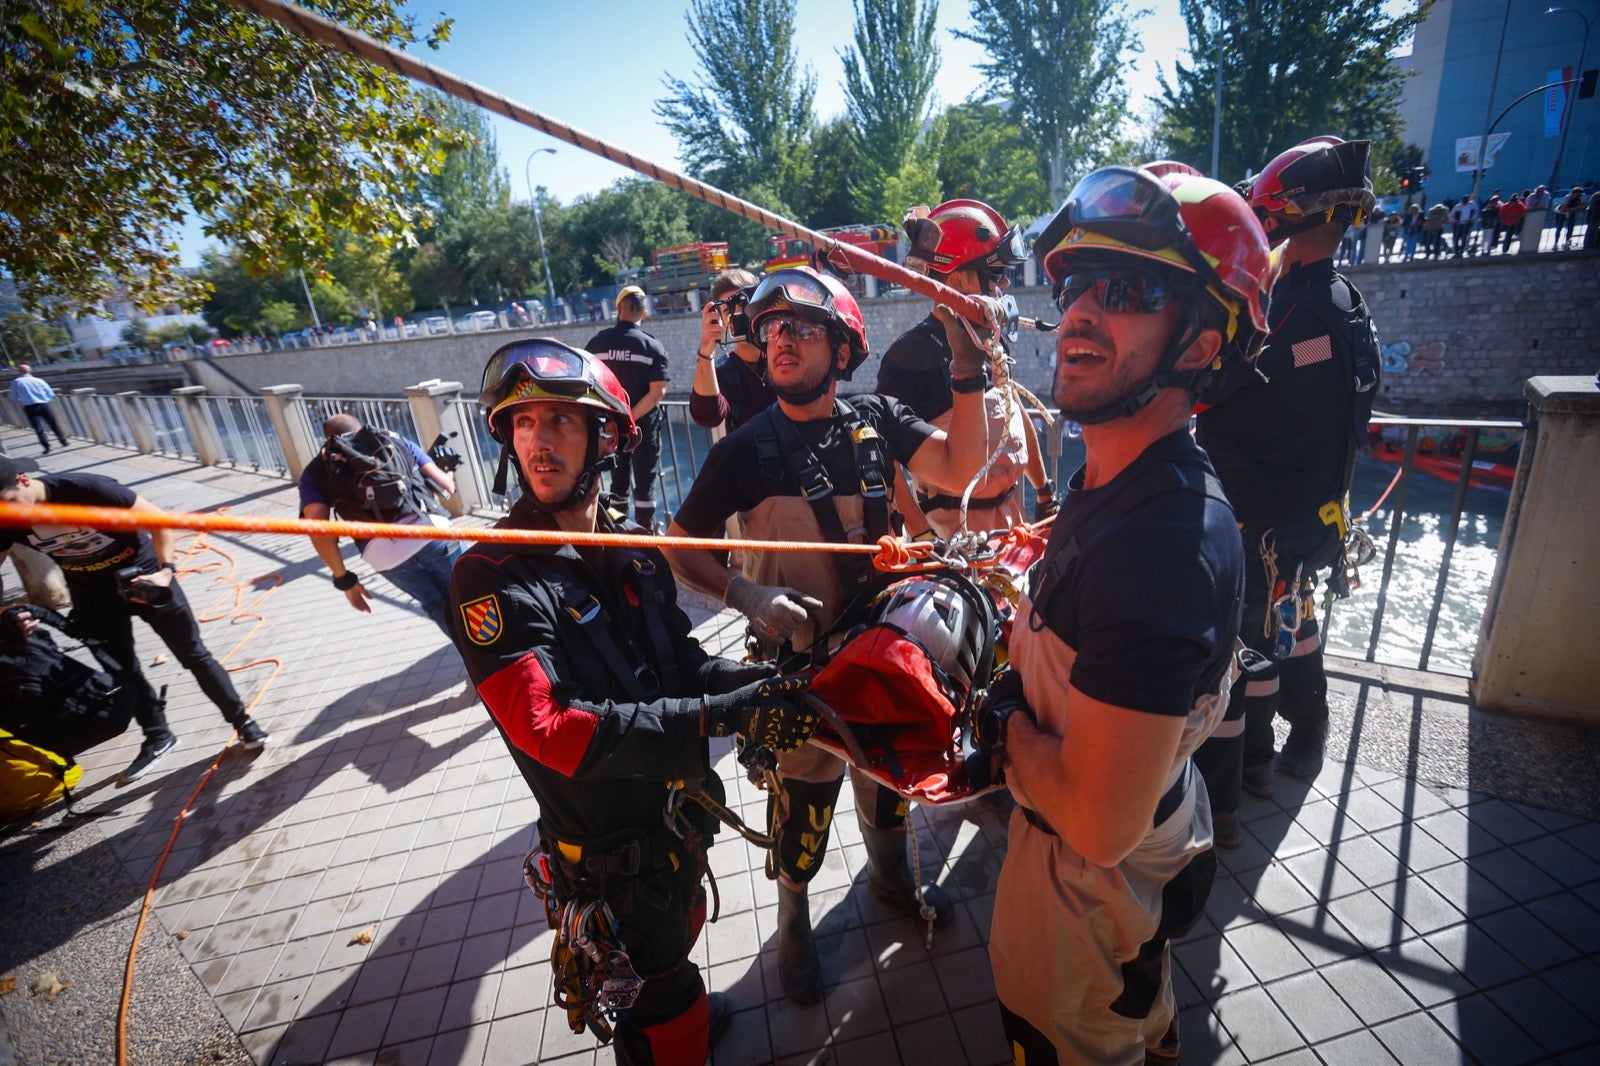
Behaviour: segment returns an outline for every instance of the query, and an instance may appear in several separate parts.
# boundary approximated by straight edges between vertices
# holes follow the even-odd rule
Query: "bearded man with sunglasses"
[[[723,789],[712,768],[707,738],[742,733],[751,744],[781,752],[800,746],[815,728],[816,715],[797,701],[806,679],[773,677],[773,668],[709,657],[693,637],[665,560],[653,549],[576,543],[581,534],[647,532],[613,520],[600,503],[600,476],[641,438],[628,394],[598,357],[546,338],[502,346],[487,363],[479,403],[506,461],[514,464],[523,492],[496,528],[558,531],[574,538],[559,543],[474,545],[454,566],[450,593],[453,636],[475,686],[539,804],[538,845],[525,863],[525,875],[559,937],[552,959],[556,999],[576,1033],[586,1026],[603,1040],[613,1038],[618,1063],[699,1066],[732,1014],[725,997],[709,997],[690,955],[705,917],[706,848],[716,828],[705,807],[685,801],[695,795],[720,803]]]
[[[1271,265],[1265,238],[1249,207],[1234,191],[1176,163],[1103,168],[1082,179],[1034,246],[1061,311],[1052,394],[1064,416],[1082,423],[1086,464],[1071,477],[1044,554],[1031,571],[1009,643],[1010,668],[978,711],[975,732],[1016,800],[988,944],[1005,1033],[1018,1063],[1134,1064],[1177,1058],[1178,1035],[1169,946],[1200,918],[1216,868],[1205,789],[1188,757],[1220,720],[1234,673],[1243,578],[1241,545],[1231,509],[1207,459],[1187,430],[1194,392],[1211,374],[1253,360],[1264,338]]]
[[[985,461],[986,433],[982,396],[986,356],[957,317],[942,307],[937,313],[951,336],[954,397],[949,434],[926,423],[897,400],[871,393],[838,398],[839,385],[868,357],[868,343],[858,304],[839,280],[805,267],[776,270],[762,281],[747,306],[753,336],[764,353],[776,403],[712,447],[668,534],[717,537],[736,513],[748,539],[869,544],[890,532],[892,464],[904,463],[917,478],[957,492]],[[681,580],[744,613],[759,654],[782,661],[808,649],[836,621],[872,568],[864,557],[815,552],[747,552],[742,576],[735,576],[708,550],[675,550],[667,553]],[[815,1004],[825,991],[813,935],[806,887],[821,867],[844,774],[844,761],[814,745],[778,758],[777,841],[771,874],[778,882],[778,970],[785,993],[798,1004]],[[953,917],[953,901],[934,885],[921,892],[907,858],[907,801],[864,776],[851,776],[866,855],[866,880],[874,896],[896,909],[943,924]]]
[[[1281,772],[1310,780],[1321,770],[1328,721],[1327,684],[1314,598],[1319,571],[1331,571],[1327,585],[1336,596],[1349,595],[1343,548],[1349,528],[1349,491],[1359,447],[1364,446],[1382,361],[1376,332],[1359,290],[1334,268],[1333,258],[1348,227],[1360,225],[1375,202],[1367,172],[1368,143],[1327,136],[1310,139],[1274,158],[1251,183],[1250,201],[1284,267],[1271,295],[1270,336],[1254,373],[1230,375],[1202,396],[1196,437],[1211,456],[1241,524],[1247,561],[1246,597],[1241,637],[1273,662],[1261,676],[1245,682],[1239,699],[1242,731],[1219,731],[1196,756],[1214,800],[1219,844],[1237,844],[1241,787],[1255,796],[1271,796],[1276,737],[1272,721],[1278,714],[1291,726],[1276,765]]]
[[[952,288],[969,295],[997,296],[1005,286],[1008,270],[1024,261],[1026,253],[1021,233],[985,202],[956,198],[930,210],[915,208],[903,223],[914,250],[907,258],[908,265],[925,262],[927,271]],[[1025,475],[1036,490],[1035,522],[1054,512],[1055,493],[1031,419],[1018,401],[994,388],[985,391],[990,449],[998,454],[967,502],[966,528],[975,531],[1010,529],[1025,519],[1021,480]],[[896,339],[885,352],[879,366],[877,391],[901,400],[927,422],[948,429],[952,401],[951,354],[942,323],[932,314]],[[896,468],[896,506],[905,521],[905,533],[913,540],[928,534],[948,539],[961,525],[961,492],[949,493],[911,484]]]

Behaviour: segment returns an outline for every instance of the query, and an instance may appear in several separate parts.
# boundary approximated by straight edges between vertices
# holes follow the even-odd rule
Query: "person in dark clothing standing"
[[[940,204],[925,216],[908,215],[905,225],[914,249],[920,245],[926,256],[908,255],[908,262],[921,258],[931,273],[958,292],[996,297],[1006,284],[1007,270],[1023,261],[1025,252],[1020,231],[1007,225],[997,210],[980,201],[959,199]],[[1054,491],[1031,418],[1015,396],[990,387],[985,393],[989,446],[996,458],[968,500],[965,528],[975,531],[1011,528],[1025,519],[1021,481],[1025,475],[1036,489],[1035,521],[1054,512]],[[877,392],[897,398],[930,424],[948,430],[952,403],[950,351],[942,324],[932,314],[893,341],[880,360]],[[947,493],[925,485],[914,485],[896,468],[896,506],[904,519],[908,538],[931,534],[948,539],[961,526],[960,493]]]
[[[759,280],[747,270],[735,268],[716,276],[710,286],[711,299],[702,310],[702,322],[696,370],[688,406],[694,423],[710,430],[725,424],[729,433],[772,404],[777,398],[766,378],[763,354],[749,334],[749,319],[744,309]],[[731,350],[719,360],[715,351],[726,344]]]
[[[773,677],[773,668],[710,657],[692,636],[666,560],[652,548],[482,543],[469,548],[454,568],[450,593],[453,635],[470,677],[539,805],[538,844],[524,870],[559,937],[552,957],[557,997],[575,1031],[585,1024],[604,1040],[612,1035],[601,993],[631,996],[613,1030],[618,1063],[702,1066],[713,1038],[732,1016],[726,996],[709,996],[691,954],[705,917],[706,848],[717,825],[688,798],[702,790],[720,802],[723,788],[711,767],[707,737],[741,733],[750,744],[781,752],[800,747],[816,727],[816,715],[797,701],[806,679]],[[546,338],[504,345],[487,363],[479,399],[495,440],[513,452],[523,492],[498,528],[591,533],[644,533],[637,525],[615,522],[600,505],[599,475],[640,441],[627,393],[597,357]]]
[[[1247,561],[1247,587],[1241,639],[1276,663],[1276,671],[1247,681],[1227,729],[1218,732],[1198,756],[1218,813],[1219,843],[1238,842],[1239,785],[1258,797],[1272,794],[1275,713],[1291,725],[1276,766],[1285,773],[1310,780],[1321,770],[1328,718],[1322,644],[1313,599],[1319,571],[1331,568],[1330,589],[1345,596],[1344,544],[1349,522],[1348,494],[1358,448],[1363,444],[1382,365],[1376,332],[1358,289],[1334,269],[1332,257],[1347,227],[1361,224],[1374,199],[1367,169],[1369,142],[1323,137],[1302,143],[1273,159],[1253,182],[1250,200],[1274,247],[1283,245],[1283,271],[1272,291],[1269,340],[1259,359],[1259,374],[1236,376],[1202,397],[1196,436],[1211,457],[1240,521]],[[1238,704],[1244,707],[1243,732],[1231,722]]]
[[[633,500],[635,520],[647,530],[655,530],[655,486],[660,465],[662,412],[658,406],[666,391],[670,376],[667,353],[658,340],[639,326],[649,313],[648,298],[638,286],[628,286],[619,292],[616,303],[618,322],[594,335],[584,347],[603,361],[621,383],[630,398],[632,414],[640,431],[640,441],[630,456],[621,456],[613,472],[609,491],[612,506],[626,514],[630,489]]]
[[[70,624],[73,636],[103,642],[105,652],[123,668],[125,680],[138,688],[135,716],[146,736],[138,756],[118,778],[121,785],[137,779],[178,744],[164,716],[164,702],[139,669],[131,620],[137,615],[154,630],[237,732],[242,746],[251,751],[263,747],[269,736],[248,713],[228,674],[204,645],[195,619],[176,576],[174,533],[166,529],[133,532],[54,526],[0,530],[0,562],[12,546],[22,542],[51,557],[63,571],[73,603]],[[0,501],[11,503],[46,503],[125,508],[160,514],[160,509],[122,484],[100,475],[77,473],[31,477],[11,460],[0,457]]]

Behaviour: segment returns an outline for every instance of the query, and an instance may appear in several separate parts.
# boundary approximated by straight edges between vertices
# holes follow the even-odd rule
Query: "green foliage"
[[[150,344],[150,331],[147,323],[143,318],[135,316],[126,323],[120,332],[120,339],[123,344],[133,348],[148,348]]]
[[[0,348],[9,364],[27,363],[36,365],[70,357],[71,352],[58,350],[71,343],[71,338],[65,330],[43,321],[33,314],[22,312],[12,312],[0,317]]]
[[[311,324],[310,312],[301,288],[298,274],[260,275],[248,271],[243,257],[238,251],[220,252],[209,250],[202,255],[202,262],[197,277],[210,292],[200,312],[211,327],[231,335],[267,332],[261,321],[262,310],[269,303],[289,304],[297,309],[298,317],[292,329]]]
[[[455,143],[436,170],[419,176],[417,184],[417,201],[431,216],[430,224],[419,236],[424,239],[482,212],[503,208],[510,203],[509,176],[500,161],[496,137],[487,112],[472,104],[439,93],[430,93],[427,99],[429,112],[439,127],[450,132]]]
[[[390,250],[377,243],[348,233],[336,243],[329,269],[333,276],[350,294],[359,311],[364,309],[368,316],[383,320],[411,311],[414,306],[414,298]]]
[[[998,97],[1007,98],[1023,132],[1033,141],[1053,205],[1062,202],[1069,181],[1103,162],[1126,107],[1127,93],[1121,76],[1128,55],[1143,51],[1131,33],[1126,9],[1120,0],[971,0],[972,30],[956,30],[956,35],[982,46],[990,60],[979,65]]]
[[[216,335],[203,326],[172,323],[148,332],[148,345],[152,347],[160,347],[170,344],[188,344],[198,347],[204,347]]]
[[[304,327],[308,322],[300,308],[290,302],[270,300],[261,306],[257,321],[257,328],[252,332],[265,335],[279,335]]]
[[[575,285],[610,284],[618,271],[634,266],[648,264],[653,250],[690,243],[698,239],[718,239],[709,231],[697,235],[689,223],[690,198],[657,182],[641,178],[624,178],[597,194],[581,197],[570,206],[564,230],[568,246],[575,250]],[[732,220],[733,216],[722,210],[720,214]]]
[[[193,212],[208,236],[236,248],[255,273],[319,264],[338,230],[362,233],[385,243],[401,243],[422,219],[408,190],[414,175],[436,168],[448,143],[407,81],[378,67],[331,51],[221,0],[124,0],[119,4],[0,0],[0,191],[0,263],[34,306],[58,297],[93,305],[115,282],[126,286],[135,304],[152,309],[180,296],[193,304],[202,288],[180,274],[172,232]],[[415,23],[391,0],[340,0],[333,12],[343,24],[381,41],[404,45],[418,41]],[[429,31],[433,46],[448,32],[447,21]]]
[[[941,57],[935,41],[936,5],[910,0],[852,0],[855,14],[854,45],[842,54],[847,111],[854,135],[855,165],[844,172],[859,221],[898,222],[909,205],[926,202],[938,190],[934,167],[938,143],[924,135],[930,100]]]
[[[688,37],[700,66],[699,79],[692,84],[670,74],[664,81],[668,94],[655,102],[654,111],[676,139],[688,173],[747,198],[758,183],[774,191],[784,203],[800,202],[811,176],[811,163],[806,150],[813,121],[815,75],[800,63],[794,40],[796,0],[691,0],[685,16]]]
[[[1391,52],[1412,33],[1428,3],[1397,15],[1381,0],[1186,0],[1181,7],[1190,37],[1191,63],[1175,62],[1172,79],[1161,78],[1165,114],[1160,129],[1174,157],[1209,171],[1214,111],[1214,83],[1219,47],[1223,58],[1219,178],[1229,184],[1259,170],[1278,153],[1310,137],[1326,133],[1373,140],[1372,162],[1377,170],[1400,148],[1398,104],[1404,75],[1390,61]]]
[[[817,177],[794,206],[798,212],[796,220],[817,229],[860,222],[847,177],[856,165],[859,157],[855,134],[848,118],[842,115],[813,126],[808,149]]]
[[[957,198],[979,199],[996,208],[1010,222],[1024,226],[1052,209],[1048,189],[1038,167],[1037,154],[1027,143],[1023,132],[1000,105],[975,100],[950,107],[940,118],[942,145],[936,172],[940,190],[928,203]]]

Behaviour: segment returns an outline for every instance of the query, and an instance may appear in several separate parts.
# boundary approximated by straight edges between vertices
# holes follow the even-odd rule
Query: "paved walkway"
[[[127,1036],[130,1063],[609,1063],[548,1004],[550,934],[518,871],[536,809],[451,650],[428,621],[384,593],[370,617],[349,611],[302,538],[208,536],[189,547],[183,586],[206,614],[205,639],[236,673],[273,743],[256,757],[228,748],[229,729],[147,630],[139,638],[146,665],[168,695],[181,746],[150,777],[119,791],[110,782],[138,747],[136,731],[86,755],[83,798],[101,817],[64,826],[58,809],[0,836],[0,976],[17,982],[0,1000],[0,1063],[114,1062],[116,1005],[140,901],[183,807],[214,760],[219,766],[171,843],[139,952]],[[1340,662],[1332,683],[1336,734],[1354,739],[1312,784],[1279,777],[1277,797],[1246,806],[1244,846],[1227,853],[1205,922],[1175,950],[1186,1063],[1594,1062],[1600,1051],[1600,788],[1600,742],[1586,732],[1488,717],[1469,709],[1460,679]],[[923,864],[960,900],[959,919],[926,949],[911,922],[887,915],[866,889],[854,812],[843,812],[813,902],[829,991],[822,1006],[796,1009],[778,991],[773,968],[774,893],[757,852],[725,833],[711,852],[722,909],[694,955],[712,988],[729,992],[741,1010],[713,1060],[731,1063],[1005,1063],[984,946],[1005,839],[1004,817],[978,805],[917,810]],[[49,456],[48,470],[91,469],[114,476],[167,508],[288,516],[294,493],[285,481],[83,445]],[[761,818],[762,802],[725,753],[718,763],[746,818]],[[736,643],[730,615],[699,610],[700,632],[714,646]],[[0,427],[0,445],[25,458],[37,450],[24,432]]]

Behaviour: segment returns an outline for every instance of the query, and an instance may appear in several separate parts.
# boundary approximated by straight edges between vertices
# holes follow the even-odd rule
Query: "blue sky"
[[[413,1],[406,6],[423,24],[442,13],[454,19],[451,41],[437,53],[419,52],[429,62],[638,155],[678,168],[675,143],[654,117],[652,103],[665,93],[663,80],[667,72],[694,83],[698,66],[685,34],[685,0],[611,0],[605,3],[553,3],[548,0],[459,0],[446,4]],[[491,116],[515,200],[528,198],[527,176],[564,202],[602,189],[631,171],[497,116]],[[816,112],[825,119],[844,112],[840,51],[851,43],[852,7],[850,0],[799,0],[796,30],[799,53],[817,75]],[[1133,1],[1129,9],[1152,11],[1135,24],[1145,50],[1127,69],[1133,111],[1144,111],[1146,97],[1157,93],[1157,63],[1167,70],[1188,44],[1176,0]],[[970,25],[969,0],[937,0],[942,67],[936,91],[942,103],[960,102],[979,88],[979,48],[950,34],[950,28]],[[184,263],[194,263],[206,242],[194,225],[181,238]],[[531,159],[530,153],[547,145],[557,150]]]

